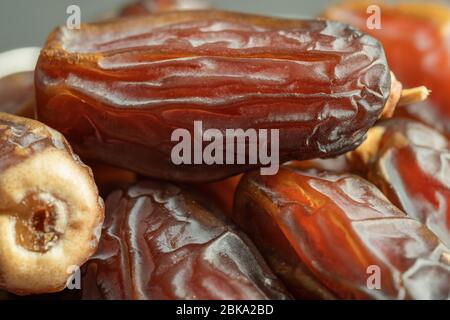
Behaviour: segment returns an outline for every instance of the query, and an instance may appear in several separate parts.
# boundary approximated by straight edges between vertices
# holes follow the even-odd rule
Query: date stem
[[[429,90],[424,86],[419,86],[421,87],[417,87],[408,89],[404,89],[402,90],[400,99],[398,103],[398,106],[403,106],[408,105],[426,100],[431,92],[431,90]]]

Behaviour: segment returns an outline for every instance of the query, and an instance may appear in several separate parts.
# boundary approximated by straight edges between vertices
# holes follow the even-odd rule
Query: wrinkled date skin
[[[0,112],[0,288],[19,295],[39,294],[60,291],[65,287],[73,266],[81,266],[96,250],[104,214],[103,202],[99,195],[90,169],[81,162],[62,135],[37,121]]]
[[[172,132],[178,128],[186,129],[194,136],[194,121],[201,120],[203,129],[217,129],[224,135],[227,129],[279,129],[279,160],[308,159],[336,156],[354,148],[361,142],[367,130],[379,118],[390,92],[391,78],[382,47],[376,40],[343,24],[316,20],[307,21],[278,19],[251,15],[213,11],[182,11],[121,20],[115,22],[84,26],[76,31],[60,28],[51,34],[41,54],[36,71],[37,111],[39,119],[62,132],[80,155],[130,169],[145,175],[177,181],[194,182],[214,181],[234,175],[261,164],[201,164],[173,164],[170,152],[179,141],[171,141]],[[227,153],[236,156],[236,149],[229,151],[224,137],[222,147]],[[244,133],[237,133],[230,138],[241,138],[249,146]],[[268,146],[273,141],[268,133]]]
[[[419,220],[430,228],[446,245],[450,247],[450,145],[447,139],[437,131],[420,123],[403,119],[392,119],[380,123],[369,131],[368,138],[357,150],[349,155],[357,162],[365,166],[368,179],[375,183],[393,203],[399,207],[409,216]]]
[[[374,36],[383,44],[390,67],[400,81],[407,86],[415,86],[424,85],[431,90],[430,99],[423,103],[416,104],[406,108],[397,108],[399,115],[412,117],[428,124],[450,135],[450,19],[450,6],[442,4],[432,4],[424,2],[418,3],[401,3],[395,6],[391,6],[373,1],[356,1],[329,8],[325,13],[325,17],[331,19],[348,23]],[[377,4],[381,7],[381,28],[369,30],[367,26],[367,19],[370,14],[366,13],[367,6]]]
[[[129,4],[122,8],[119,15],[123,17],[145,15],[154,13],[159,12],[175,10],[191,10],[206,9],[210,7],[208,1],[204,0],[140,0]]]
[[[0,112],[4,112],[20,116],[28,117],[32,118],[34,115],[35,102],[34,79],[34,72],[21,72],[4,77],[0,79]]]
[[[252,238],[271,266],[297,298],[386,299],[448,299],[450,292],[450,252],[429,229],[416,220],[409,218],[389,202],[379,190],[362,178],[348,174],[334,174],[312,170],[303,171],[283,166],[276,176],[263,176],[255,172],[244,175],[238,188],[233,219]],[[371,274],[379,278],[379,289],[369,289],[368,284],[374,284]]]
[[[147,181],[136,184],[125,191],[116,191],[109,196],[106,202],[107,216],[98,253],[87,263],[83,286],[83,299],[285,299],[289,297],[282,284],[272,273],[254,246],[247,237],[226,221],[223,215],[212,206],[210,201],[168,183]]]

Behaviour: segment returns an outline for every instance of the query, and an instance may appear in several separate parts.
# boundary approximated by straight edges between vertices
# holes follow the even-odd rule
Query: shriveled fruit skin
[[[83,299],[257,299],[286,299],[290,297],[283,285],[273,274],[250,240],[227,221],[208,199],[165,182],[145,181],[137,184],[124,191],[116,191],[109,196],[106,202],[107,216],[98,253],[86,264],[83,282]]]
[[[279,158],[281,162],[293,159],[308,159],[336,156],[356,147],[380,115],[389,95],[391,79],[382,46],[374,39],[343,24],[317,20],[289,20],[217,11],[184,11],[167,13],[84,26],[75,31],[61,27],[50,35],[40,57],[36,72],[36,82],[39,119],[64,133],[80,155],[130,169],[145,175],[174,181],[203,182],[219,180],[262,165],[258,164],[229,164],[174,164],[170,154],[179,141],[171,141],[172,134],[176,128],[186,129],[194,136],[194,121],[202,121],[203,130],[216,129],[225,134],[227,129],[279,129]],[[243,139],[248,154],[249,144],[244,132],[236,132],[237,137]],[[235,157],[237,148],[229,150],[223,139],[223,150]],[[203,149],[211,143],[203,141]],[[272,142],[269,133],[268,146]]]
[[[349,174],[334,174],[312,170],[302,171],[288,167],[282,167],[276,176],[262,176],[255,172],[244,175],[237,190],[233,219],[250,237],[261,251],[276,274],[282,279],[296,298],[357,299],[448,299],[450,291],[450,250],[444,246],[432,232],[419,222],[410,218],[390,203],[378,189],[362,178]]]
[[[96,250],[104,214],[103,202],[99,195],[90,169],[82,163],[61,134],[37,121],[0,112],[0,288],[19,295],[23,295],[56,292],[64,289],[70,277]]]
[[[447,138],[434,129],[415,121],[403,119],[392,119],[379,123],[368,132],[369,139],[355,151],[350,154],[351,158],[361,159],[357,162],[365,164],[367,178],[378,186],[389,199],[409,216],[418,220],[427,225],[446,245],[450,247],[450,144]],[[365,155],[371,150],[370,156]]]
[[[384,46],[389,65],[400,81],[405,85],[411,87],[425,85],[431,92],[429,99],[425,102],[416,104],[405,108],[397,108],[397,114],[416,119],[428,124],[450,136],[450,17],[450,4],[423,1],[419,3],[400,1],[396,4],[389,5],[380,1],[347,1],[340,5],[330,7],[323,15],[327,18],[348,23],[378,39]],[[374,14],[366,12],[369,5],[376,5],[380,8],[381,28],[368,29],[368,18]]]

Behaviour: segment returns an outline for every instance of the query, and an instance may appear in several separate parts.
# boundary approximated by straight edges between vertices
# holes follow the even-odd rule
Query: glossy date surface
[[[390,5],[377,1],[352,1],[331,7],[323,14],[327,18],[348,23],[365,32],[375,37],[383,44],[390,67],[400,81],[407,86],[417,86],[424,85],[431,90],[430,98],[425,102],[397,109],[399,115],[412,117],[428,124],[450,136],[450,18],[450,5],[444,2],[440,3],[424,1],[416,3],[408,3],[402,2]],[[381,27],[368,29],[368,18],[373,15],[366,12],[369,5],[378,5],[380,9],[380,17]]]
[[[355,151],[349,154],[353,158],[358,158],[360,163],[364,165],[368,179],[377,185],[389,199],[409,216],[420,221],[428,226],[446,245],[450,247],[450,144],[446,137],[435,130],[418,122],[402,119],[392,119],[378,124],[369,130],[368,139]]]
[[[285,283],[296,298],[355,299],[448,299],[450,291],[450,252],[429,229],[419,222],[410,218],[390,203],[376,187],[360,177],[349,174],[334,174],[312,170],[302,171],[284,166],[276,176],[262,176],[255,172],[244,175],[237,191],[233,219],[253,240],[273,269]],[[369,289],[375,269],[378,275],[379,290]]]
[[[84,26],[75,32],[61,27],[50,35],[40,57],[36,72],[36,82],[39,119],[62,132],[80,155],[130,169],[145,175],[177,181],[200,182],[219,180],[244,171],[256,165],[244,164],[173,164],[170,152],[177,143],[170,140],[173,131],[178,128],[187,129],[193,137],[194,121],[202,121],[203,130],[216,129],[223,133],[228,129],[279,129],[279,161],[336,156],[356,147],[362,140],[367,130],[378,119],[389,96],[391,80],[382,47],[376,40],[343,24],[317,20],[287,20],[242,14],[213,11],[167,13]]]
[[[116,191],[109,196],[106,202],[107,216],[98,252],[87,264],[83,284],[83,299],[287,299],[289,295],[281,283],[272,273],[254,246],[246,236],[230,224],[207,198],[188,192],[170,183],[147,181],[136,184],[125,191]]]

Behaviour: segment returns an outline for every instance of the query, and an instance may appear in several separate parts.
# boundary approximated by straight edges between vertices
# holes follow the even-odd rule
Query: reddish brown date
[[[423,2],[416,3],[400,3],[396,5],[388,5],[379,1],[354,1],[329,8],[325,13],[325,17],[351,24],[356,27],[376,37],[384,46],[389,64],[399,80],[408,86],[426,85],[431,91],[430,99],[425,103],[416,104],[406,108],[398,108],[399,114],[404,115],[418,119],[450,135],[450,50],[449,46],[450,40],[450,5]],[[381,28],[368,29],[367,22],[370,15],[366,12],[369,5],[378,4],[381,10]]]
[[[409,218],[390,203],[378,189],[360,177],[348,174],[335,174],[313,171],[303,171],[283,166],[276,176],[262,176],[255,172],[244,175],[236,193],[235,211],[233,218],[254,241],[274,270],[297,298],[390,299],[448,299],[450,292],[450,252],[429,229],[416,220]]]
[[[381,45],[374,39],[343,24],[316,20],[287,20],[242,14],[211,11],[175,12],[84,26],[78,31],[60,28],[51,34],[41,54],[36,71],[38,118],[65,134],[80,155],[133,170],[145,175],[178,181],[196,182],[213,181],[231,176],[256,166],[262,166],[261,161],[255,164],[237,164],[236,148],[230,150],[227,142],[219,143],[233,159],[223,166],[217,162],[192,165],[193,156],[183,164],[174,165],[170,153],[180,140],[171,141],[172,134],[176,128],[186,129],[194,136],[194,120],[202,121],[203,132],[208,129],[217,129],[223,134],[229,129],[264,129],[279,130],[279,161],[336,156],[354,148],[362,141],[367,130],[380,116],[390,94],[391,77]],[[231,139],[245,141],[246,155],[250,150],[245,132],[235,132]],[[273,141],[268,133],[269,147]],[[203,150],[210,142],[203,142]]]
[[[354,152],[350,153],[351,159],[361,167],[365,167],[368,179],[375,183],[393,203],[399,207],[409,216],[419,220],[428,226],[446,245],[450,247],[450,144],[446,138],[434,129],[416,122],[402,119],[392,119],[381,123],[369,130],[368,139]]]
[[[222,214],[206,199],[167,183],[149,181],[140,183],[123,192],[119,190],[110,195],[106,202],[107,216],[98,252],[87,264],[83,287],[83,299],[275,299],[285,299],[289,297],[282,284],[272,273],[256,249],[247,237],[227,222]]]

